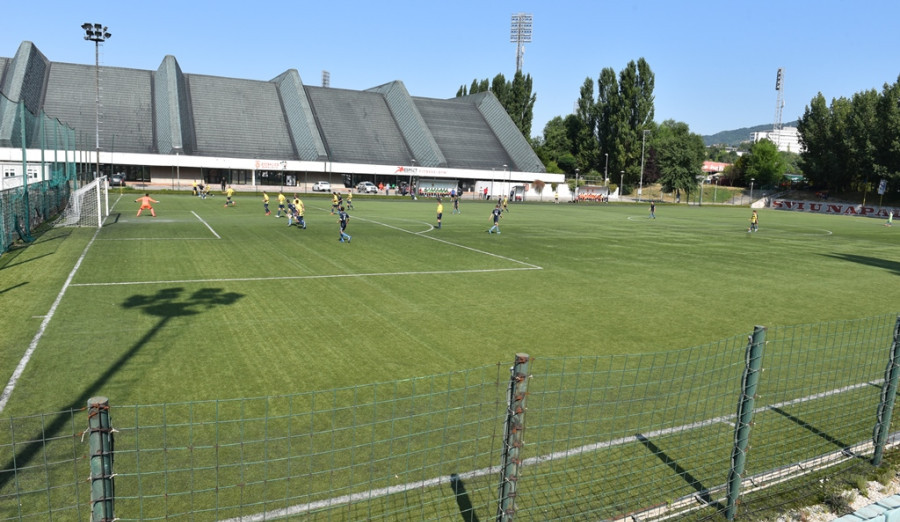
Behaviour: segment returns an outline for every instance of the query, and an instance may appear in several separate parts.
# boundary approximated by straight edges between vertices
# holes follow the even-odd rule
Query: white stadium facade
[[[75,129],[78,168],[94,176],[99,151],[100,174],[124,173],[128,185],[188,188],[196,180],[219,186],[223,181],[240,190],[263,190],[270,185],[303,192],[318,181],[329,181],[334,188],[353,187],[361,181],[398,186],[405,182],[424,188],[461,188],[468,191],[490,186],[492,195],[525,190],[537,179],[566,191],[563,174],[547,174],[541,162],[492,92],[447,99],[413,97],[400,80],[361,91],[304,85],[296,69],[289,69],[268,82],[184,73],[173,55],[165,56],[156,71],[125,68],[52,62],[31,42],[25,41],[12,58],[0,58],[0,94],[11,102],[5,112],[0,105],[0,160],[5,178],[21,177],[23,149],[15,146],[20,129],[12,107],[21,100],[31,114],[43,113]],[[36,152],[25,151],[30,178],[42,176],[40,165],[35,163]],[[98,71],[100,84],[99,121],[96,82]]]

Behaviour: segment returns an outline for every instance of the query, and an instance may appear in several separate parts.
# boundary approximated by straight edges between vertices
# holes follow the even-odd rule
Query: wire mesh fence
[[[84,410],[6,419],[7,430],[0,430],[0,520],[63,520],[83,518],[98,505],[109,506],[118,520],[267,520],[289,518],[320,520],[512,520],[553,520],[755,519],[815,497],[829,478],[869,470],[888,429],[897,378],[897,316],[886,316],[757,331],[706,345],[662,353],[562,358],[527,357],[527,392],[516,392],[517,368],[500,364],[421,378],[285,396],[163,404],[109,407],[110,429],[90,428]],[[86,442],[100,431],[108,434],[109,469],[96,472],[92,463],[101,450]],[[99,479],[108,482],[102,499],[90,494]]]
[[[13,102],[0,94],[0,147],[20,152],[15,156],[0,162],[0,237],[0,254],[5,252],[18,241],[31,242],[31,232],[60,212],[66,206],[72,185],[76,183],[75,152],[76,141],[74,129],[42,112],[36,114],[28,110],[24,102]]]

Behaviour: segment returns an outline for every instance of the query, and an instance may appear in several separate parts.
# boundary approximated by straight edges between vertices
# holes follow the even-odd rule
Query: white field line
[[[117,282],[85,283],[70,285],[79,287],[102,286],[148,285],[155,284],[197,284],[231,282],[275,281],[340,278],[376,277],[423,275],[467,274],[535,270],[542,270],[542,267],[523,261],[425,235],[381,222],[357,217],[353,217],[359,220],[368,222],[449,245],[483,255],[522,265],[522,267],[511,268],[452,270],[410,271],[363,273],[359,274],[326,274],[302,276],[282,276],[230,278],[196,279],[153,281],[137,281]],[[210,227],[211,231],[219,238],[218,234]],[[320,208],[319,210],[328,211]]]
[[[22,375],[49,323],[52,319],[58,306],[69,287],[72,286],[71,281],[85,258],[88,251],[99,233],[100,229],[99,227],[84,249],[70,273],[50,309],[42,321],[38,331],[31,342],[18,364],[5,388],[0,396],[0,413],[4,410],[15,387],[19,379]]]
[[[193,211],[190,212],[202,223],[208,228],[217,239],[221,239],[221,238],[211,226],[197,214]]]
[[[443,476],[414,482],[316,501],[252,515],[229,519],[223,522],[248,522],[270,520],[274,518],[281,518],[305,513],[324,508],[359,502],[394,494],[443,484],[451,482],[451,477]],[[721,422],[733,424],[733,415],[726,415],[712,418],[680,426],[651,431],[587,445],[541,456],[524,459],[521,464],[525,466],[538,464],[635,442],[648,438],[687,431]],[[847,386],[791,400],[756,408],[754,413],[806,402],[835,395],[868,386],[881,384],[884,380],[877,380]],[[458,474],[459,479],[471,479],[500,472],[500,466],[489,467]]]
[[[432,240],[448,245],[467,250],[480,254],[493,257],[523,265],[535,270],[541,270],[542,267],[519,260],[496,254],[482,250],[455,243],[442,239],[431,236],[425,235],[419,232],[414,232],[395,226],[365,218],[353,217],[358,220],[365,221],[403,232]]]
[[[71,284],[71,286],[83,287],[104,286],[148,285],[157,284],[200,284],[220,282],[280,281],[291,280],[346,278],[379,277],[417,275],[465,274],[474,273],[485,273],[534,270],[538,268],[526,267],[518,267],[514,268],[479,269],[461,270],[409,271],[350,274],[330,274],[299,276],[281,276],[259,277],[227,278],[168,280],[109,282]]]

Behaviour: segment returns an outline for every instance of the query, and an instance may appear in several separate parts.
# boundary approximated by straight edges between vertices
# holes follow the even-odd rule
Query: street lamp
[[[414,198],[412,191],[413,172],[415,169],[416,164],[416,160],[414,158],[410,160],[412,168],[410,172],[408,186],[408,190],[412,197]]]
[[[642,184],[644,168],[644,155],[646,136],[651,131],[647,130],[643,130],[642,141],[642,146],[641,167],[640,178],[638,196],[638,201],[641,201],[642,189]]]
[[[96,126],[96,169],[95,176],[99,177],[100,173],[100,146],[99,129],[100,107],[99,63],[99,44],[112,36],[107,30],[108,28],[98,23],[93,24],[89,23],[85,23],[81,26],[85,31],[85,40],[93,41],[95,44],[95,56],[96,104],[96,116],[95,120]]]
[[[618,190],[619,192],[619,197],[621,201],[621,199],[624,193],[623,189],[624,187],[624,170],[621,171],[620,180],[620,185]]]
[[[577,167],[575,170],[575,175],[576,173],[575,179],[573,195],[573,202],[577,203],[578,191],[578,180],[579,170]]]
[[[755,179],[756,178],[751,178],[750,191],[750,203],[751,207],[753,203],[753,186]]]
[[[512,193],[511,178],[511,170],[508,166],[508,164],[503,164],[503,168],[508,171],[508,182],[506,191],[508,195]]]
[[[604,174],[605,180],[605,184],[607,187],[609,183],[608,170],[608,153],[605,153],[605,165]]]

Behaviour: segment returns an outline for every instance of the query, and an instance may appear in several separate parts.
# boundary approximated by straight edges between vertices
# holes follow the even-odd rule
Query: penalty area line
[[[76,283],[69,286],[78,287],[119,286],[165,284],[199,284],[229,282],[248,282],[302,280],[323,279],[402,276],[419,275],[445,275],[483,273],[517,271],[538,270],[542,267],[529,266],[522,267],[487,269],[416,271],[386,272],[351,274],[331,274],[300,276],[282,276],[260,277],[198,279],[147,281],[106,282],[90,283]]]
[[[221,238],[211,226],[197,214],[193,211],[190,212],[202,223],[208,228],[217,239],[221,239]]]
[[[421,232],[413,232],[399,227],[368,219],[362,218],[355,218],[392,229],[400,231],[420,237],[426,238],[441,243],[484,255],[523,265],[533,270],[543,270],[541,266],[536,265],[512,258],[452,242],[425,234]]]

